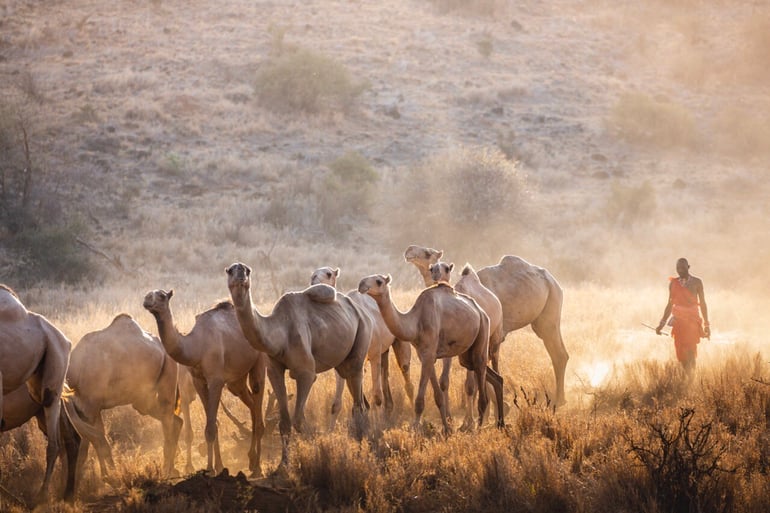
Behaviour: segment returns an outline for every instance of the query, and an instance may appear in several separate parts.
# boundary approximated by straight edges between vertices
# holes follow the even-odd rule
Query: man
[[[670,278],[668,301],[659,324],[655,330],[658,335],[672,314],[672,335],[674,339],[677,358],[688,372],[694,369],[697,355],[697,345],[702,337],[710,338],[710,327],[708,319],[708,312],[701,279],[689,274],[689,262],[684,258],[679,258],[676,263],[677,277]],[[699,313],[699,307],[703,317],[702,321]]]

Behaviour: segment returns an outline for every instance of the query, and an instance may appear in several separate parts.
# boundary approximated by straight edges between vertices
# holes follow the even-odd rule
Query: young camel
[[[403,314],[393,305],[390,294],[391,276],[373,275],[360,280],[358,291],[374,298],[390,331],[401,340],[410,341],[417,351],[421,364],[421,373],[415,405],[415,426],[419,425],[424,406],[424,398],[428,380],[432,383],[436,405],[439,409],[445,433],[451,432],[443,393],[437,379],[434,366],[437,358],[458,357],[462,366],[474,372],[479,393],[479,425],[488,404],[485,382],[489,382],[494,388],[497,401],[497,427],[504,427],[504,415],[502,407],[502,379],[498,373],[488,367],[489,319],[487,315],[471,297],[458,293],[446,283],[440,283],[422,291],[409,311]],[[466,393],[470,395],[472,391],[466,388]]]
[[[4,396],[4,406],[0,431],[9,431],[24,424],[33,418],[37,418],[37,425],[47,437],[44,408],[32,398],[27,387],[21,387]],[[62,411],[59,422],[60,444],[62,448],[60,455],[66,456],[66,483],[63,497],[66,502],[74,502],[76,472],[78,461],[78,452],[81,441],[81,437],[72,424],[62,405]],[[63,393],[62,403],[68,402],[66,387]]]
[[[282,445],[281,467],[288,466],[288,444],[292,426],[301,433],[304,427],[304,411],[309,392],[317,374],[333,368],[345,379],[353,400],[353,415],[357,438],[362,436],[366,426],[363,392],[363,366],[372,336],[372,321],[357,305],[344,295],[337,294],[334,288],[324,284],[314,285],[301,292],[284,294],[275,305],[270,315],[261,316],[253,305],[250,291],[251,269],[243,263],[234,263],[226,269],[227,281],[240,326],[246,338],[255,349],[266,353],[269,357],[268,376],[279,404]],[[293,422],[289,414],[284,371],[288,369],[296,384],[296,397]]]
[[[389,384],[389,348],[392,347],[404,379],[406,392],[410,402],[413,402],[413,387],[409,377],[409,369],[411,357],[411,347],[408,342],[398,341],[388,329],[383,320],[375,301],[370,297],[355,290],[351,290],[345,294],[360,306],[371,318],[373,325],[372,339],[367,356],[371,367],[371,377],[374,402],[377,406],[381,406],[384,400],[385,410],[389,412],[393,410],[393,402],[391,390]],[[336,288],[336,283],[340,273],[339,268],[323,267],[314,271],[311,276],[310,285],[314,285],[323,283]],[[338,373],[337,375],[330,430],[333,430],[341,407],[343,390],[345,381]]]
[[[46,469],[42,485],[37,496],[38,501],[45,499],[56,459],[60,453],[61,434],[60,430],[61,398],[70,352],[71,342],[43,316],[27,310],[13,291],[4,285],[0,285],[0,430],[4,424],[4,397],[20,388],[27,388],[33,400],[42,407],[43,424],[47,433],[46,462]]]
[[[481,283],[474,269],[470,264],[466,264],[462,271],[460,279],[453,285],[456,291],[472,297],[487,314],[490,320],[489,356],[493,369],[499,373],[499,348],[503,340],[502,331],[502,306],[498,298],[487,288]],[[451,272],[454,268],[454,264],[438,261],[429,267],[433,283],[445,282],[450,284],[451,278]],[[467,428],[471,426],[473,421],[472,403],[465,401],[466,415],[463,426]],[[473,387],[472,375],[469,371],[465,385]]]
[[[261,441],[265,430],[262,408],[265,391],[266,358],[264,354],[253,349],[243,335],[231,303],[223,302],[196,316],[192,330],[186,334],[181,334],[176,327],[169,303],[174,291],[154,290],[146,294],[142,305],[156,318],[160,339],[168,355],[180,364],[188,367],[206,414],[205,438],[207,443],[207,472],[219,474],[224,468],[222,462],[218,437],[217,416],[222,393],[225,386],[250,409],[252,424],[252,433],[249,451],[249,466],[252,476],[261,475]]]
[[[107,328],[85,334],[73,348],[67,373],[67,384],[72,389],[71,400],[77,413],[71,419],[82,433],[81,421],[95,428],[96,437],[84,436],[80,449],[80,460],[85,463],[90,443],[94,445],[103,477],[108,477],[108,469],[115,469],[110,446],[105,436],[102,411],[124,405],[130,405],[142,415],[149,415],[161,423],[163,435],[163,474],[168,477],[174,477],[179,474],[173,466],[183,420],[178,414],[178,364],[169,358],[159,340],[141,328],[132,317],[126,314],[118,314]]]
[[[542,341],[551,359],[555,375],[556,389],[555,406],[562,406],[565,402],[564,381],[567,363],[569,358],[560,330],[563,292],[555,278],[545,269],[531,264],[516,256],[507,255],[502,257],[499,264],[478,269],[477,274],[482,284],[493,292],[500,300],[503,310],[503,338],[509,333],[530,324],[535,333]],[[429,266],[441,258],[444,252],[429,248],[413,245],[405,251],[405,259],[417,267],[424,279],[430,279]]]

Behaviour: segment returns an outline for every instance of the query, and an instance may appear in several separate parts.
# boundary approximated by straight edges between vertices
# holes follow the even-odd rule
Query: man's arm
[[[708,316],[708,310],[705,298],[705,295],[702,281],[699,280],[698,287],[698,298],[700,306],[701,313],[704,321],[704,330],[706,338],[710,338],[710,324]]]
[[[665,308],[661,319],[656,329],[656,334],[660,335],[662,330],[666,323],[671,313],[672,307],[673,306],[671,290],[673,284],[669,283],[669,294],[668,301]]]

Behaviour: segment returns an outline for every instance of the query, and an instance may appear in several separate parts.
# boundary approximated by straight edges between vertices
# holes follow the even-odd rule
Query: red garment
[[[697,345],[703,335],[702,324],[697,296],[688,289],[676,278],[670,278],[671,282],[670,292],[673,306],[672,311],[673,319],[672,335],[674,339],[677,359],[681,362],[692,360],[697,356]]]

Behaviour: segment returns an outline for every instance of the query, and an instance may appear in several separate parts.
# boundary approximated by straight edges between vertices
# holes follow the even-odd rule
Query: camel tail
[[[100,431],[92,425],[82,419],[78,411],[75,403],[77,399],[73,392],[69,392],[61,398],[64,406],[64,412],[67,416],[71,424],[80,436],[93,444],[93,440],[97,440],[103,436]]]

